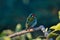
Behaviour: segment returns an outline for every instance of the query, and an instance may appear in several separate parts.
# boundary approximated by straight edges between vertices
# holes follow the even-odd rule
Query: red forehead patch
[[[32,16],[35,16],[35,14],[32,14]]]

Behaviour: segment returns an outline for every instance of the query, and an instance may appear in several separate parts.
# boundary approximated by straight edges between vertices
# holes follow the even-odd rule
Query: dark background
[[[38,22],[40,22],[38,25],[44,24],[46,27],[49,27],[58,23],[59,21],[58,17],[58,13],[57,13],[59,9],[60,11],[60,0],[30,0],[29,2],[26,0],[26,3],[24,0],[24,2],[21,0],[0,0],[0,32],[5,29],[10,29],[14,30],[16,26],[17,23],[21,23],[22,25],[22,29],[25,29],[25,22],[27,17],[30,13],[34,13],[38,16],[37,19],[38,17]]]

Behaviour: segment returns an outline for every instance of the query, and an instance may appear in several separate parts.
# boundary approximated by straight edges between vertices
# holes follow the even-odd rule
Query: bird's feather
[[[37,24],[37,18],[32,14],[30,14],[27,18],[26,24],[26,28],[33,27]]]

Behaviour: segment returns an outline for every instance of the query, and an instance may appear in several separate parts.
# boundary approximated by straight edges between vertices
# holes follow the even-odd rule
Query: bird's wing
[[[31,25],[31,27],[34,27],[37,23],[37,21],[36,16]]]

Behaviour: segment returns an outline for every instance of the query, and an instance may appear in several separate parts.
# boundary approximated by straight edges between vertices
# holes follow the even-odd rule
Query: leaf
[[[50,28],[50,29],[54,29],[55,31],[60,30],[60,23],[58,23],[58,24],[51,27]]]
[[[41,38],[37,37],[36,40],[41,40]]]
[[[48,38],[51,38],[57,36],[58,34],[53,33],[49,33],[48,36]]]
[[[60,34],[56,39],[56,40],[60,40]]]
[[[2,38],[5,40],[10,40],[12,39],[7,36],[6,36]]]
[[[16,30],[14,31],[18,32],[21,31],[22,27],[21,24],[17,24],[16,26]]]
[[[32,40],[32,36],[31,33],[28,33],[26,34],[29,40]]]
[[[21,38],[21,40],[26,40],[26,35],[25,34],[20,36]]]
[[[8,29],[9,30],[4,30],[0,35],[0,37],[6,36],[14,33],[13,31]]]

